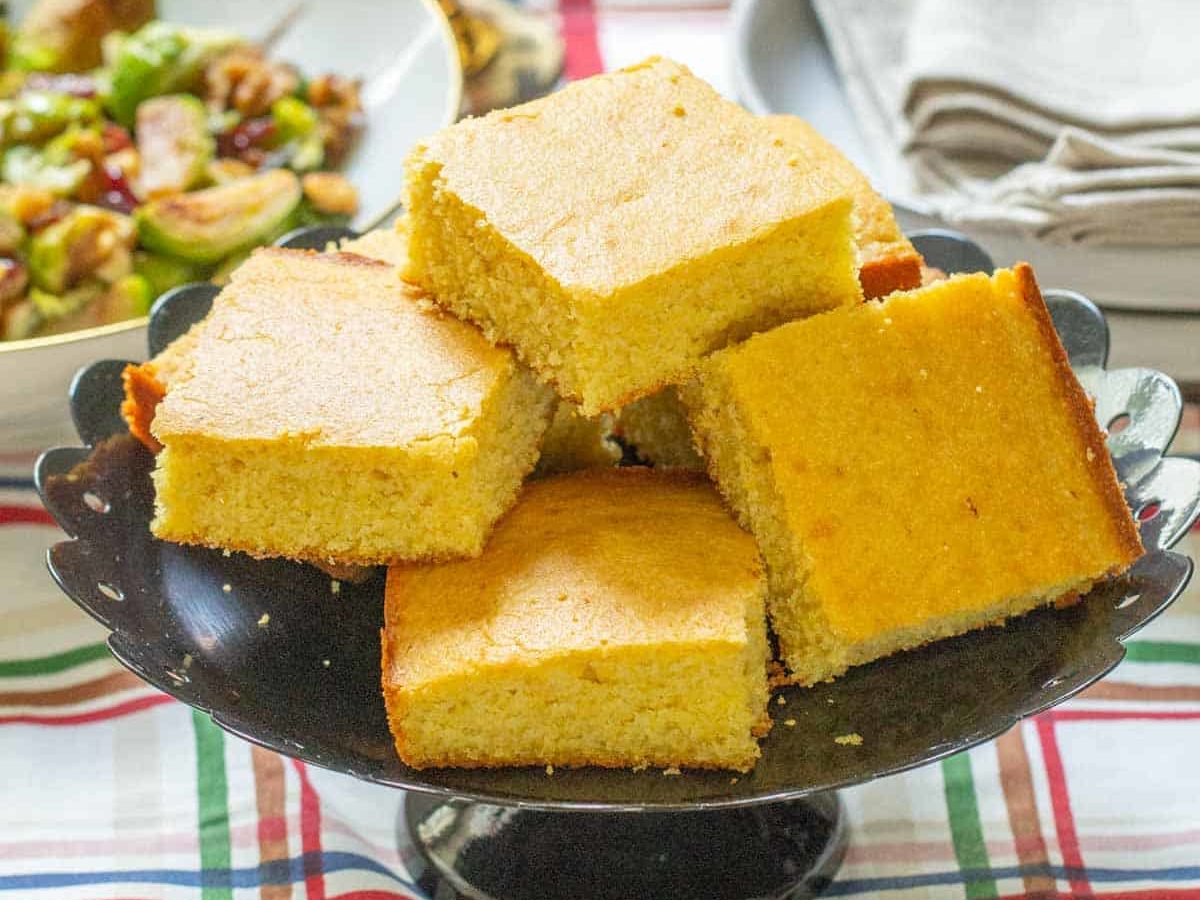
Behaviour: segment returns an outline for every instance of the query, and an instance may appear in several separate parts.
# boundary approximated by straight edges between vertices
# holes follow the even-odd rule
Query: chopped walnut
[[[27,226],[45,217],[57,203],[55,195],[44,189],[23,185],[5,185],[5,203],[18,221]]]
[[[300,82],[298,74],[292,66],[267,59],[259,48],[244,46],[232,50],[210,63],[205,72],[205,98],[210,109],[219,112],[231,107],[245,117],[261,116],[268,112],[275,101],[296,91]]]
[[[28,271],[25,265],[17,259],[9,258],[0,258],[0,309],[5,308],[24,297],[29,282]]]
[[[308,85],[307,100],[318,111],[321,131],[326,153],[326,164],[336,166],[345,158],[363,124],[362,106],[359,94],[360,82],[332,74],[316,77]]]
[[[313,206],[320,212],[328,214],[337,214],[352,215],[358,210],[358,193],[354,186],[342,175],[330,172],[312,172],[304,175],[302,179],[304,194]]]

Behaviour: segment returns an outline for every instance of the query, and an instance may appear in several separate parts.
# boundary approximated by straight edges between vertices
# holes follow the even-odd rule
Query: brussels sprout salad
[[[357,82],[334,75],[307,78],[290,65],[269,58],[264,48],[228,32],[178,26],[155,18],[154,0],[38,0],[18,27],[0,29],[0,315],[0,341],[62,333],[142,316],[161,291],[200,278],[222,281],[255,246],[269,242],[299,225],[344,222],[358,209],[357,191],[335,170],[348,153],[363,123]]]

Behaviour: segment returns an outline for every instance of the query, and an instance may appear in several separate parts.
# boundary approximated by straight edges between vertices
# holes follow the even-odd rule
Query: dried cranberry
[[[97,205],[126,214],[132,213],[140,203],[124,171],[119,167],[107,162],[102,169],[100,181],[101,187],[97,201]]]
[[[114,123],[106,122],[102,134],[104,150],[105,154],[115,153],[133,147],[133,141],[129,131],[123,127]]]

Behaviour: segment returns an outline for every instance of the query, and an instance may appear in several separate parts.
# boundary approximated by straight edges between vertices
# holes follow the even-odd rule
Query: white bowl
[[[353,225],[364,230],[386,219],[395,211],[402,194],[402,160],[415,141],[455,121],[461,100],[462,77],[457,48],[449,25],[435,0],[252,0],[158,0],[159,17],[170,22],[226,28],[252,39],[263,38],[295,11],[294,17],[271,51],[274,57],[295,63],[307,76],[328,72],[362,78],[366,128],[344,170],[360,192],[361,210]],[[146,352],[146,318],[142,318],[62,335],[0,343],[0,452],[31,450],[71,437],[65,392],[76,370],[98,358],[144,359]],[[10,1],[11,21],[18,23],[33,0]]]

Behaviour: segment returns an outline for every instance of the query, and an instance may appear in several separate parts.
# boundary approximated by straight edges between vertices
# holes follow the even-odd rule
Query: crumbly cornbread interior
[[[408,765],[481,767],[515,765],[684,766],[748,770],[760,753],[754,735],[767,729],[765,582],[754,540],[737,526],[703,477],[610,468],[530,482],[479,558],[436,566],[404,565],[389,569],[383,637],[383,689],[398,753]]]
[[[163,539],[240,550],[255,555],[361,565],[479,553],[492,523],[510,505],[525,474],[532,470],[552,399],[506,351],[490,346],[474,328],[424,307],[391,266],[354,255],[263,249],[237,270],[217,301],[190,355],[187,376],[174,380],[156,412],[151,431],[165,447],[157,458],[155,534]]]
[[[558,400],[542,441],[537,465],[534,474],[540,477],[583,469],[617,465],[621,457],[621,448],[611,439],[612,427],[611,416],[605,414],[589,417],[582,415],[577,406],[568,401]],[[400,267],[408,263],[408,230],[407,217],[403,217],[391,228],[378,229],[342,243],[341,250],[381,260]]]
[[[683,377],[701,356],[723,345],[800,316],[860,300],[850,226],[850,197],[838,183],[785,147],[763,122],[723,98],[680,65],[659,59],[578,83],[542,100],[454,125],[417,147],[406,162],[411,237],[408,277],[425,287],[440,304],[482,327],[489,338],[513,346],[520,357],[589,415],[611,410]]]
[[[668,386],[656,394],[640,399],[622,408],[617,418],[616,427],[622,438],[631,444],[640,459],[656,466],[672,467],[704,471],[704,461],[697,451],[685,409],[674,386]]]
[[[743,522],[754,532],[769,569],[771,618],[784,660],[796,681],[810,683],[837,676],[848,667],[1079,595],[1099,579],[1127,567],[1141,552],[1140,542],[1087,399],[1074,379],[1028,266],[985,275],[959,276],[926,288],[788,325],[714,356],[683,393],[712,475]]]
[[[559,399],[541,445],[541,453],[534,473],[538,478],[585,469],[616,466],[622,458],[621,446],[612,438],[612,417],[607,414],[591,417],[583,416],[576,405]]]

